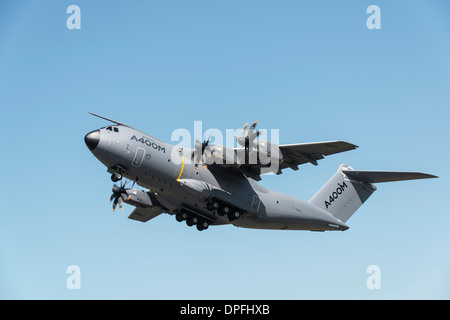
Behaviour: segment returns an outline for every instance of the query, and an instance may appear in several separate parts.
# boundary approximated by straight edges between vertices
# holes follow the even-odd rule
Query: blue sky
[[[3,0],[0,4],[0,88],[2,167],[0,230],[0,299],[409,299],[450,299],[450,278],[448,185],[450,98],[450,26],[448,1],[135,1],[131,3],[104,1],[31,1]],[[84,134],[107,123],[89,115],[90,111],[124,122],[168,142],[174,128],[193,129],[194,120],[203,120],[203,128],[240,128],[247,121],[259,120],[262,129],[280,129],[280,143],[345,140],[358,145],[360,149],[323,159],[318,166],[303,165],[298,172],[286,171],[281,176],[265,176],[262,185],[308,200],[344,162],[357,169],[422,171],[438,175],[439,179],[383,184],[348,222],[350,229],[344,232],[260,231],[224,226],[197,232],[166,214],[144,224],[127,219],[131,206],[114,215],[108,202],[112,185],[109,174],[84,145]],[[69,30],[66,26],[67,6],[74,4],[81,8],[81,30]],[[68,290],[66,269],[70,264],[81,267],[81,290]],[[368,30],[366,7],[374,4],[381,8],[381,30]],[[375,264],[381,269],[381,290],[368,290],[366,268]]]

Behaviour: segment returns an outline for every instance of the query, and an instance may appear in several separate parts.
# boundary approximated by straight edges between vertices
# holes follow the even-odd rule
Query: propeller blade
[[[245,124],[243,128],[243,133],[245,136],[247,125],[248,127],[248,122],[246,123]]]
[[[115,212],[115,209],[118,202],[118,200],[117,196],[114,200],[113,205],[113,212]]]
[[[254,131],[254,130],[258,123],[258,121],[255,121],[251,126],[248,132],[247,136],[249,140],[249,141],[253,141],[257,136],[259,134],[255,134]]]
[[[256,121],[251,125],[250,129],[254,129],[257,125],[257,124],[260,122]]]
[[[201,150],[202,146],[203,143],[198,140],[197,139],[194,146],[195,148],[195,150]]]

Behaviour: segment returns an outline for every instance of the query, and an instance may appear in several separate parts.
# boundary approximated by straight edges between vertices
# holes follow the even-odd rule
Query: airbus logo
[[[139,139],[134,135],[133,135],[130,140],[134,140],[142,143],[148,145],[146,146],[151,146],[152,148],[156,150],[161,151],[164,153],[166,152],[165,148],[149,139],[142,137]]]
[[[340,195],[344,192],[347,187],[347,186],[344,180],[341,185],[340,183],[336,183],[339,185],[338,186],[334,192],[333,191],[331,195],[329,195],[329,201],[325,201],[325,205],[327,209],[334,201],[335,200],[337,200],[339,196]]]

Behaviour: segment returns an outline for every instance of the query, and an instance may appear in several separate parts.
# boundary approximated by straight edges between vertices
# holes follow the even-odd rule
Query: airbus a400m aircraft
[[[334,141],[280,145],[258,139],[259,131],[255,130],[257,122],[243,128],[242,136],[235,139],[243,147],[231,148],[211,144],[207,141],[197,142],[191,151],[165,142],[122,123],[93,114],[114,124],[92,131],[85,136],[85,144],[98,160],[106,166],[112,180],[116,182],[124,178],[134,181],[132,188],[126,188],[126,183],[114,185],[110,199],[113,203],[113,211],[124,202],[136,207],[128,217],[145,223],[163,213],[174,215],[178,222],[185,221],[188,226],[195,226],[200,231],[214,225],[231,224],[238,227],[262,229],[326,231],[324,230],[348,230],[347,221],[376,189],[373,183],[430,178],[437,176],[418,172],[371,171],[356,170],[343,163],[327,183],[307,202],[282,193],[267,189],[258,183],[263,173],[270,171],[280,175],[284,169],[298,170],[299,165],[310,163],[317,165],[317,161],[327,156],[357,148],[354,144],[342,141]],[[135,183],[148,190],[132,189]],[[269,162],[263,161],[265,156],[269,158]]]

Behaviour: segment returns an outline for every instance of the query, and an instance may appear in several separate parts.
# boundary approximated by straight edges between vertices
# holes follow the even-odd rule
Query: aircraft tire
[[[120,181],[123,177],[122,174],[118,173],[115,173],[111,175],[111,180],[114,182]]]
[[[222,216],[226,214],[229,214],[231,211],[230,207],[229,207],[225,205],[221,207],[219,211],[219,215]]]
[[[196,224],[197,224],[198,220],[198,218],[194,217],[190,217],[186,220],[186,224],[191,227],[192,226]]]
[[[219,210],[220,206],[220,203],[217,201],[212,201],[212,204],[211,202],[213,210]]]
[[[181,222],[187,219],[187,214],[184,212],[179,212],[181,213],[177,213],[176,216],[176,220],[179,222]]]
[[[206,230],[209,226],[208,222],[204,221],[199,221],[201,222],[198,222],[196,226],[199,231]]]
[[[240,212],[235,210],[233,211],[231,211],[228,215],[229,220],[232,221],[238,219],[240,216]]]

